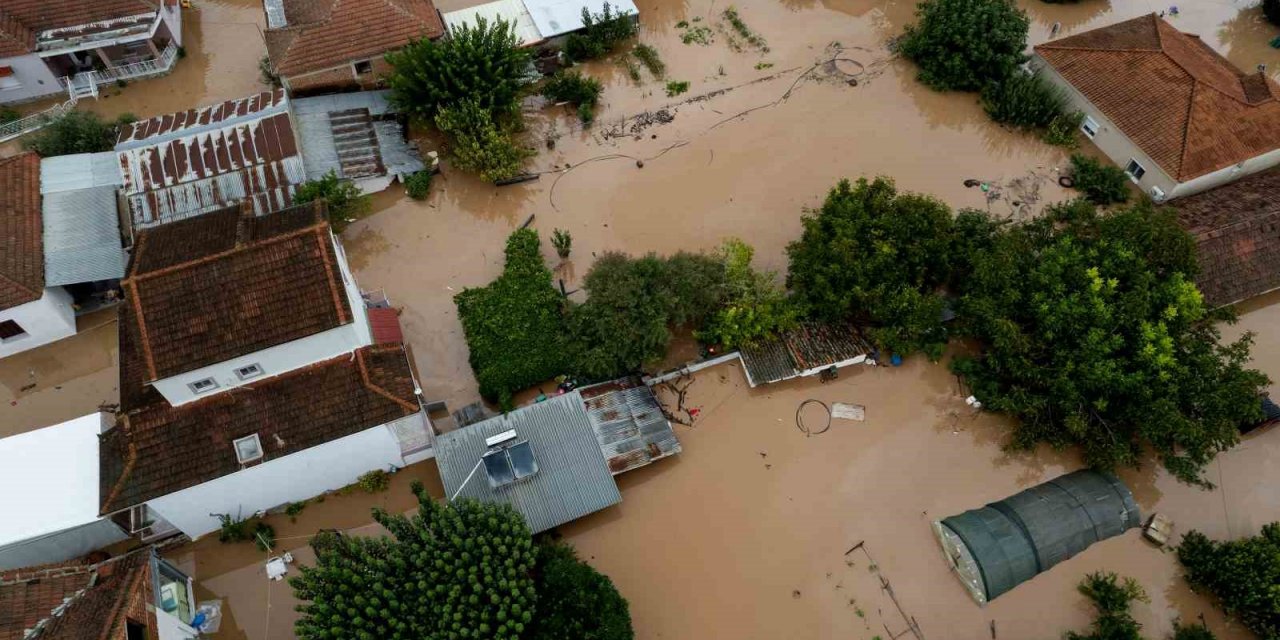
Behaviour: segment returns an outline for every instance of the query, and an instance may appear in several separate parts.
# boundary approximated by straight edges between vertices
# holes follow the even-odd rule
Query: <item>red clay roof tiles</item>
[[[1171,202],[1178,212],[1180,223],[1195,237],[1200,270],[1197,283],[1207,302],[1214,306],[1230,304],[1280,288],[1280,197],[1280,168],[1272,168],[1215,189]]]
[[[39,299],[43,295],[44,280],[43,233],[40,188],[40,159],[35,153],[28,153],[0,160],[0,309],[6,309]]]
[[[45,620],[45,626],[30,640],[124,640],[126,615],[132,603],[132,594],[139,589],[149,589],[151,549],[145,548],[95,565],[70,563],[10,571],[0,574],[0,640],[23,640],[25,632]],[[52,612],[66,601],[69,605],[55,617]]]
[[[1194,35],[1184,34],[1153,14],[1039,45],[1034,50],[1175,180],[1185,182],[1280,148],[1280,86],[1259,73],[1245,75]]]
[[[277,72],[286,77],[324,70],[354,61],[380,57],[417,39],[426,38],[435,39],[445,34],[442,19],[430,0],[285,0],[284,5],[288,26],[265,31],[268,53]]]
[[[353,317],[336,260],[336,251],[321,203],[304,205],[256,218],[235,207],[140,231],[135,245],[131,266],[123,285],[141,348],[146,382],[164,378],[311,335],[351,322]]]

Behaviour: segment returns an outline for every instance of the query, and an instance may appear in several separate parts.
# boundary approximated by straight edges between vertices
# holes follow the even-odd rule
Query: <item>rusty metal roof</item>
[[[651,390],[646,386],[634,380],[625,379],[582,388],[581,392],[592,428],[597,438],[611,473],[615,475],[647,465],[654,461],[681,452],[681,446]]]
[[[750,386],[777,382],[809,374],[823,368],[853,361],[872,353],[873,347],[852,324],[835,324],[807,321],[774,339],[765,340],[740,350],[741,358]]]
[[[305,171],[288,111],[288,101],[280,91],[152,118],[122,129],[116,149],[123,185],[134,225],[143,228],[207,213],[241,201],[248,200],[256,215],[264,215],[290,206],[295,186],[305,181]]]

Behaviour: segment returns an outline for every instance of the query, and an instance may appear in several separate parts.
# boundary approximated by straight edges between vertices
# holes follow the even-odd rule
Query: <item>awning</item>
[[[127,260],[122,245],[118,221],[116,188],[108,186],[44,194],[42,206],[44,234],[45,280],[47,286],[65,285],[123,278]]]

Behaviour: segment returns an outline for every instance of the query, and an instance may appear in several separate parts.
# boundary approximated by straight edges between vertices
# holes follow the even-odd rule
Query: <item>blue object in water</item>
[[[204,623],[206,619],[206,614],[203,612],[198,612],[193,618],[190,626],[194,628],[199,629]]]
[[[890,361],[893,366],[900,366],[902,363],[902,359],[901,355],[895,353],[891,356]]]

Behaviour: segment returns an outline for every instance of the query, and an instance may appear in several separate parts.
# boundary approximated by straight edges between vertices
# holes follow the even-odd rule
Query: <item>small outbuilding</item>
[[[873,346],[853,324],[803,321],[797,327],[774,338],[761,341],[740,350],[740,358],[750,386],[780,382],[794,378],[811,376],[833,368],[837,369],[866,361],[873,351]]]
[[[934,529],[952,569],[976,601],[983,605],[1024,582],[1083,551],[1094,543],[1116,536],[1140,525],[1141,515],[1131,492],[1119,479],[1109,474],[1081,469],[1027,489],[1004,500],[935,522]]]
[[[395,180],[403,181],[410,175],[426,168],[416,148],[406,139],[404,127],[389,100],[390,90],[381,90],[337,94],[297,99],[293,101],[293,111],[307,180],[320,180],[331,172],[339,178],[351,181],[365,194],[384,190]]]

